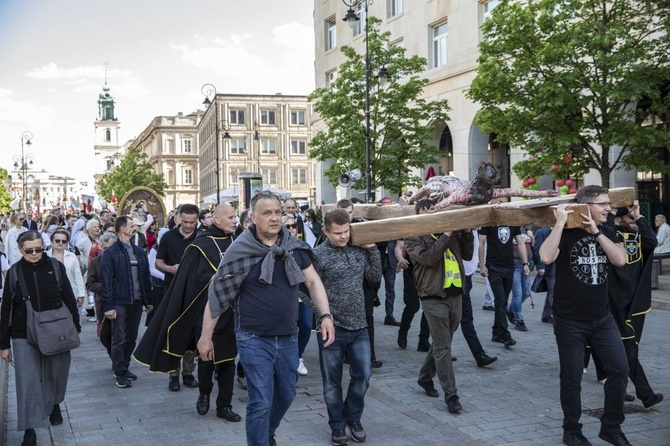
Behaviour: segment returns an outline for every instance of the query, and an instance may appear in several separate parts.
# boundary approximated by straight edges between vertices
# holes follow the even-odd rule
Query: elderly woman
[[[26,231],[17,239],[22,258],[12,268],[8,277],[23,275],[29,300],[26,300],[18,283],[5,285],[0,310],[0,357],[8,363],[15,364],[16,371],[15,375],[17,399],[17,430],[25,431],[22,445],[29,446],[37,444],[35,428],[44,428],[64,422],[58,404],[64,400],[68,380],[71,358],[69,351],[51,355],[42,355],[39,349],[29,344],[26,339],[26,304],[31,305],[35,311],[51,310],[66,305],[79,332],[79,319],[74,296],[69,281],[62,280],[60,286],[52,268],[56,265],[60,268],[59,277],[66,277],[65,266],[51,260],[44,253],[44,245],[40,233],[36,231]]]
[[[100,236],[99,243],[99,247],[96,257],[91,259],[89,263],[89,269],[87,270],[86,289],[90,292],[94,292],[94,301],[95,315],[94,319],[98,321],[97,329],[101,342],[106,349],[111,358],[111,329],[102,331],[104,312],[102,311],[101,292],[102,285],[101,281],[102,277],[101,269],[102,265],[102,253],[117,240],[117,236],[112,233],[104,233]],[[108,327],[110,322],[106,321]]]
[[[6,240],[5,242],[7,258],[10,265],[14,264],[21,259],[21,254],[19,250],[17,241],[20,234],[27,231],[27,228],[23,227],[23,219],[17,212],[11,216],[10,221],[11,225],[7,232]]]
[[[66,249],[70,236],[69,231],[63,228],[58,228],[50,235],[51,245],[51,249],[46,253],[51,257],[55,258],[65,265],[67,277],[69,281],[74,294],[77,299],[77,306],[82,308],[86,294],[85,285],[78,259],[74,253]]]

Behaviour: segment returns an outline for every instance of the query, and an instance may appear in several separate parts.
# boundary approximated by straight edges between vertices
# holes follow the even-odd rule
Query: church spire
[[[99,96],[98,104],[99,108],[99,112],[98,121],[116,121],[117,119],[115,115],[115,104],[114,97],[110,93],[110,88],[108,82],[108,62],[105,62],[105,79],[103,88],[103,92]]]

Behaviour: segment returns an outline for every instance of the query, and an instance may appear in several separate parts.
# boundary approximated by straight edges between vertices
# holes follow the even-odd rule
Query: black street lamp
[[[366,167],[365,171],[366,179],[366,203],[374,203],[374,198],[372,192],[371,142],[370,127],[370,80],[372,65],[372,55],[369,49],[368,15],[368,5],[371,0],[342,0],[345,5],[349,8],[343,20],[348,23],[349,27],[353,28],[360,17],[353,8],[359,5],[363,6],[365,14],[364,22],[365,32],[365,126],[366,148]],[[382,65],[377,76],[383,86],[388,78],[388,73],[385,66],[389,59],[388,52],[381,47],[379,54],[374,55],[377,62]]]
[[[27,173],[28,167],[33,165],[34,156],[32,153],[24,154],[24,145],[32,145],[33,134],[29,131],[24,131],[21,136],[21,155],[14,155],[13,160],[15,169],[22,172],[19,176],[22,181],[22,193],[23,209],[27,210],[28,206],[27,187]]]
[[[216,139],[215,146],[215,159],[216,165],[214,170],[216,177],[216,201],[217,207],[220,203],[220,187],[219,164],[219,128],[218,105],[216,99],[216,89],[214,85],[206,82],[201,88],[201,92],[205,97],[203,104],[207,106],[211,105],[212,101],[210,99],[210,95],[214,99],[215,107],[215,135]],[[229,134],[227,138],[230,138]]]

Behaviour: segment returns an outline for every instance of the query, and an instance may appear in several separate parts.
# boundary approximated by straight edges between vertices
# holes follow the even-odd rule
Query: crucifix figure
[[[477,167],[477,174],[472,182],[461,180],[452,176],[436,176],[429,179],[425,186],[412,195],[409,200],[410,205],[423,198],[430,198],[435,204],[428,212],[432,213],[455,204],[466,205],[475,205],[487,203],[493,199],[508,197],[526,197],[533,198],[558,196],[561,192],[554,190],[530,190],[510,188],[494,188],[500,181],[500,175],[498,169],[488,161],[481,161]]]

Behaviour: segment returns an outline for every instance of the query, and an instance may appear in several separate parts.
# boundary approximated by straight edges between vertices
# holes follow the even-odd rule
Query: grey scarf
[[[255,235],[255,226],[251,223],[249,228],[236,239],[226,251],[209,286],[208,299],[212,316],[216,317],[226,311],[239,293],[242,283],[250,271],[258,262],[262,261],[259,281],[264,284],[272,284],[275,261],[277,257],[285,259],[285,269],[289,283],[292,286],[305,282],[305,278],[292,254],[295,249],[304,249],[311,253],[309,245],[290,234],[283,227],[276,243],[270,246],[263,244]]]

